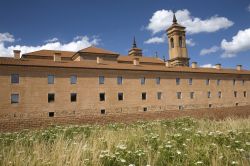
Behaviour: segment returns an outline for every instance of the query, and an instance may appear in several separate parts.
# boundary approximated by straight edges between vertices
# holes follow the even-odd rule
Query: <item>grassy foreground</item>
[[[144,166],[148,165],[152,166],[181,165],[250,165],[250,119],[227,119],[223,121],[199,120],[188,118],[181,119],[146,122],[139,122],[128,125],[124,124],[113,124],[101,126],[100,125],[70,126],[57,126],[46,129],[34,131],[24,131],[16,133],[4,133],[0,134],[0,165],[62,165],[85,165],[96,166],[100,165],[113,166],[135,166],[140,165]]]

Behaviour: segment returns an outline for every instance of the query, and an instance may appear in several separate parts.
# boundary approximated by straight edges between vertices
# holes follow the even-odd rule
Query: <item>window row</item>
[[[14,84],[18,84],[19,82],[19,75],[17,74],[11,74],[11,83]],[[54,84],[55,82],[55,75],[48,75],[47,80],[48,78],[48,84]],[[76,84],[77,82],[77,76],[75,75],[71,75],[70,78],[70,84]],[[117,79],[117,84],[119,85],[123,84],[123,78],[122,76],[118,76]],[[237,80],[238,81],[241,81],[241,85],[243,85],[245,84],[245,80],[239,80],[233,79],[232,84],[232,85],[236,85]],[[104,84],[105,82],[105,77],[103,76],[99,76],[99,84]],[[146,79],[145,77],[141,77],[140,80],[141,85],[144,85],[146,83]],[[158,86],[160,84],[161,80],[160,76],[155,78],[155,82]],[[176,85],[180,85],[181,84],[181,80],[180,78],[176,78]],[[188,84],[191,85],[193,84],[193,79],[191,78],[188,79]],[[206,85],[210,85],[211,80],[210,79],[206,79],[205,82]],[[216,82],[217,85],[219,85],[221,84],[221,80],[219,79],[217,79]]]
[[[17,93],[13,93],[15,94],[11,94],[11,104],[19,103],[19,94]],[[55,93],[48,93],[48,103],[53,103],[55,100]],[[70,96],[70,101],[72,102],[76,102],[77,100],[77,93],[71,93]],[[117,100],[119,101],[123,101],[124,100],[124,96],[123,92],[118,92],[117,96]],[[105,101],[106,99],[104,91],[103,93],[99,93],[99,101]],[[141,94],[141,98],[142,100],[146,100],[147,98],[147,94],[146,92],[142,92]],[[156,98],[159,100],[163,99],[162,98],[162,92],[157,92],[156,94]],[[189,94],[189,98],[192,99],[196,98],[195,97],[195,92],[190,92]],[[176,95],[177,99],[182,99],[182,92],[177,92]],[[217,92],[217,97],[220,98],[222,98],[222,92],[220,91]],[[209,90],[207,93],[207,98],[211,98],[212,96],[212,94]],[[234,91],[233,94],[236,99],[238,96],[238,92],[236,91]],[[245,98],[247,97],[247,93],[245,90],[243,93],[243,97]]]

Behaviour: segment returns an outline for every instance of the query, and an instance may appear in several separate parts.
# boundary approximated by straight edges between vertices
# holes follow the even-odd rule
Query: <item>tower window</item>
[[[144,85],[146,80],[145,81],[145,77],[142,77],[141,80],[141,85]]]
[[[105,101],[105,93],[100,93],[99,95],[100,101]]]
[[[19,74],[11,74],[11,83],[14,84],[18,84],[19,82]]]
[[[236,80],[234,78],[233,83],[233,85],[236,85]]]
[[[176,85],[180,85],[180,78],[176,78]]]
[[[245,90],[243,93],[244,98],[245,97],[247,97],[247,92]]]
[[[49,93],[48,96],[48,103],[51,103],[55,101],[55,94],[53,93]]]
[[[194,97],[194,92],[190,92],[190,99],[193,99]]]
[[[54,84],[54,77],[56,76],[52,75],[48,75],[48,84]]]
[[[193,79],[191,78],[189,78],[189,85],[192,85]]]
[[[236,99],[237,95],[237,91],[234,91],[234,96]]]
[[[218,98],[221,98],[222,96],[222,92],[220,90],[218,93]]]
[[[206,79],[206,85],[209,85],[210,83],[210,79]]]
[[[242,85],[246,84],[245,83],[245,80],[242,80]]]
[[[182,37],[179,37],[179,46],[182,47],[183,47],[183,42]]]
[[[162,96],[162,92],[157,92],[157,99],[160,100],[161,100]]]
[[[221,80],[219,78],[217,81],[217,85],[220,85]]]
[[[76,75],[72,75],[71,77],[70,75],[70,80],[71,84],[76,84],[77,82],[77,76]]]
[[[123,100],[123,94],[124,93],[120,92],[118,94],[118,100],[121,101]]]
[[[211,92],[209,90],[207,93],[207,98],[211,98]]]
[[[105,109],[101,109],[101,114],[105,114],[106,113]]]
[[[77,94],[75,93],[71,93],[71,102],[76,102],[77,100]]]
[[[172,37],[170,40],[171,48],[174,48],[174,39]]]
[[[11,104],[15,104],[19,103],[19,94],[11,94]]]
[[[181,99],[182,97],[182,93],[181,92],[177,92],[177,99]]]
[[[54,112],[49,112],[48,115],[50,117],[54,117]]]
[[[99,84],[104,84],[104,76],[99,76]]]
[[[146,100],[147,95],[146,92],[143,92],[142,95],[142,100]]]
[[[160,84],[160,77],[157,77],[156,80],[156,84]]]
[[[123,78],[120,76],[118,76],[117,79],[117,84],[120,85],[123,83]]]

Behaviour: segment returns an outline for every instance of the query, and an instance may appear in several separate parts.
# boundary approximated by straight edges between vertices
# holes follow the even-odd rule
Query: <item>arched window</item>
[[[183,47],[183,42],[182,37],[179,37],[179,46],[182,47]]]
[[[171,37],[170,42],[171,48],[174,48],[174,39],[172,38]]]

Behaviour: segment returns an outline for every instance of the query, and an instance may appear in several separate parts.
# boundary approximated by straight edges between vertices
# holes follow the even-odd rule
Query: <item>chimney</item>
[[[170,67],[170,62],[169,61],[165,61],[165,65],[166,67]]]
[[[240,71],[241,69],[242,71],[242,65],[237,65],[236,69]]]
[[[21,57],[21,53],[20,55],[21,51],[19,50],[13,50],[15,60],[16,59],[20,59]]]
[[[135,65],[139,65],[139,58],[134,58],[133,61],[134,66]]]
[[[99,64],[103,63],[103,59],[101,57],[97,57],[96,61],[97,59],[97,64]]]
[[[56,52],[54,54],[54,61],[56,62],[61,61],[61,54],[62,53]]]
[[[221,69],[221,64],[216,64],[215,67],[217,69]]]
[[[191,67],[192,68],[197,68],[198,67],[197,62],[192,62]]]

